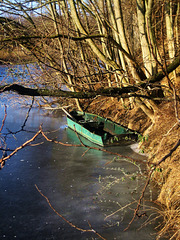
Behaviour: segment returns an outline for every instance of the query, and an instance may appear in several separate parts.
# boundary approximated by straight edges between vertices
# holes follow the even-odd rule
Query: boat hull
[[[99,116],[94,114],[86,113],[78,111],[74,111],[70,113],[72,117],[68,116],[67,117],[67,123],[69,128],[70,128],[77,133],[81,135],[90,141],[100,146],[117,145],[121,145],[124,141],[127,144],[135,140],[136,140],[137,136],[133,131],[126,128],[108,119]]]
[[[78,122],[75,122],[69,118],[67,118],[67,123],[69,128],[70,128],[79,134],[86,138],[90,141],[98,145],[103,146],[104,146],[104,143],[101,136],[98,135],[93,133],[87,129],[82,126],[83,125],[76,123]]]

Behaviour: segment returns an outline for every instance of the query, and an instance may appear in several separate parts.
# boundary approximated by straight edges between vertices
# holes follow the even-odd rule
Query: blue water
[[[133,215],[133,209],[137,206],[135,203],[105,219],[105,217],[111,214],[126,205],[138,199],[145,180],[139,177],[135,180],[130,177],[126,177],[126,175],[136,173],[137,177],[140,173],[138,167],[130,163],[125,158],[115,159],[119,161],[111,162],[115,156],[100,151],[92,150],[86,151],[85,147],[66,147],[62,145],[48,142],[40,135],[32,146],[28,146],[17,152],[11,159],[7,160],[5,166],[0,172],[0,184],[1,188],[0,199],[0,239],[11,240],[13,239],[22,240],[78,239],[100,239],[93,233],[84,233],[72,227],[55,213],[49,206],[45,198],[41,196],[35,187],[35,183],[43,194],[48,198],[54,209],[75,225],[84,229],[90,229],[89,224],[106,239],[111,240],[115,239],[132,240],[136,239],[143,240],[155,239],[155,225],[151,224],[141,229],[142,224],[149,218],[151,214],[155,214],[153,210],[154,205],[149,203],[149,199],[155,199],[155,192],[151,193],[149,189],[146,193],[146,201],[143,205],[143,211],[147,211],[147,217],[136,219],[128,231],[123,231],[127,226]],[[7,106],[7,117],[1,135],[1,142],[3,147],[14,149],[22,144],[33,136],[38,130],[40,125],[43,124],[43,128],[46,133],[51,139],[55,139],[64,143],[79,143],[77,136],[66,127],[66,116],[60,111],[47,114],[47,110],[41,110],[36,107],[32,108],[26,123],[25,127],[22,128],[28,112],[28,107],[23,107],[25,103],[30,104],[33,99],[20,97],[18,101],[16,94],[8,94],[4,93],[1,97],[0,116],[0,126],[4,115],[4,102]],[[107,149],[142,160],[146,157],[134,153],[129,146],[109,148]],[[3,70],[1,67],[1,75]],[[2,141],[5,140],[6,144]]]
[[[25,64],[24,66],[21,65],[11,65],[9,66],[0,66],[0,80],[1,84],[6,83],[18,82],[24,79],[28,80],[27,81],[31,78],[29,78],[28,70]]]

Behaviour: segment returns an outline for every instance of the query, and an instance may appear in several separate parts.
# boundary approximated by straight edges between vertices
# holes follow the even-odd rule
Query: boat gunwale
[[[75,131],[90,141],[98,145],[102,146],[106,146],[117,145],[119,141],[123,140],[123,138],[134,135],[135,135],[139,134],[137,132],[127,128],[109,119],[106,119],[100,116],[95,114],[78,111],[72,111],[71,114],[72,117],[71,117],[67,115],[67,119],[71,120],[72,122],[70,125],[68,122],[68,127],[69,127],[74,131]],[[104,134],[106,133],[112,135],[104,140],[104,136],[97,133],[94,133],[81,123],[78,121],[81,121],[77,119],[77,116],[79,117],[83,116],[82,117],[86,124],[87,123],[84,117],[86,116],[94,117],[94,118],[109,122],[109,123],[114,125],[123,129],[128,132],[117,134],[111,134],[111,132],[104,129]],[[76,124],[82,129],[83,127],[88,134],[81,131],[75,128],[75,124]],[[112,138],[116,138],[117,137],[122,137],[116,142],[111,143],[110,141],[114,139]],[[77,114],[78,115],[76,116],[73,115],[73,112]],[[96,139],[96,138],[100,138],[100,141]],[[97,123],[100,121],[96,121]],[[93,122],[88,122],[91,123]]]
[[[77,125],[78,125],[82,128],[86,130],[89,134],[89,135],[86,134],[81,131],[80,132],[77,128],[76,130],[75,124],[74,124],[71,125],[70,126],[68,122],[68,127],[69,127],[74,131],[78,133],[90,141],[101,146],[105,146],[104,142],[101,135],[95,134],[97,133],[92,133],[89,129],[85,128],[82,124],[78,123],[76,119],[76,122],[71,118],[68,116],[67,115],[67,119],[71,121]],[[99,138],[100,138],[101,141],[99,141],[94,138],[90,137],[90,135],[97,136]],[[72,125],[75,127],[73,129]]]

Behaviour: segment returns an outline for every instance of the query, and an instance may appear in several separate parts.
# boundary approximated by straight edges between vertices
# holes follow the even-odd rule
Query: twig
[[[176,150],[180,145],[180,139],[179,139],[175,146],[171,149],[169,153],[167,154],[160,160],[155,164],[154,165],[150,171],[147,179],[138,202],[136,209],[135,208],[133,217],[126,228],[125,227],[124,231],[128,230],[130,226],[134,220],[135,218],[138,214],[139,209],[141,204],[141,202],[143,198],[148,185],[149,185],[149,183],[151,179],[151,177],[153,173],[159,165],[163,162],[169,157],[171,156],[174,151],[176,151]]]
[[[65,109],[63,108],[68,108],[72,106],[72,104],[69,105],[61,107],[49,107],[43,106],[42,108],[49,110],[62,110],[62,108]]]
[[[103,237],[93,229],[92,228],[92,227],[88,221],[88,223],[91,229],[83,229],[78,227],[65,218],[65,217],[58,212],[57,211],[52,205],[47,197],[48,196],[46,196],[41,192],[36,184],[35,185],[35,186],[37,190],[41,195],[41,196],[45,198],[48,204],[53,211],[61,218],[72,227],[79,231],[84,232],[90,232],[94,233],[102,239],[105,240],[107,240]]]
[[[169,157],[171,156],[174,151],[176,151],[176,150],[180,145],[180,139],[179,139],[175,146],[169,151],[169,153],[164,156],[158,163],[153,166],[157,167],[158,166],[163,162]]]
[[[72,119],[75,120],[75,118],[66,110],[62,107],[61,109],[62,109],[64,113]]]
[[[140,207],[141,206],[141,202],[144,196],[146,189],[149,184],[152,174],[154,170],[154,167],[149,173],[147,180],[142,191],[140,198],[139,198],[137,206],[135,210],[134,209],[134,213],[133,217],[126,228],[125,227],[124,231],[127,231],[137,215]]]
[[[177,98],[178,98],[176,93],[176,89],[174,85],[173,84],[173,88],[174,100],[174,106],[176,121],[177,119],[178,124],[180,124],[180,119],[178,109],[178,103]]]
[[[82,155],[83,158],[85,155],[90,149],[87,149]]]
[[[64,143],[56,140],[50,139],[46,136],[44,132],[42,131],[41,133],[42,135],[47,141],[57,143],[55,144],[59,144],[70,147],[72,146],[79,147],[85,147],[89,149],[89,150],[91,149],[99,151],[105,152],[112,155],[119,156],[119,157],[128,159],[133,162],[139,162],[143,164],[145,164],[145,162],[137,159],[135,159],[131,157],[119,154],[119,153],[112,152],[103,148],[93,147],[91,147],[85,144],[80,140],[81,142],[81,144],[74,144]]]
[[[34,101],[34,97],[32,97],[32,102],[30,106],[26,115],[25,121],[24,122],[21,128],[21,130],[23,130],[29,117],[29,114],[33,106]]]
[[[7,115],[7,107],[8,106],[4,105],[5,107],[4,114],[5,112],[4,117],[2,121],[2,124],[0,130],[0,134],[4,126]]]
[[[9,149],[8,147],[8,149],[1,147],[0,146],[0,150],[6,152],[10,151],[11,152],[15,150],[13,149]]]
[[[156,155],[158,152],[160,148],[165,137],[167,137],[169,134],[178,123],[177,121],[166,133],[167,134],[164,134],[160,142],[157,150],[154,155]]]
[[[20,150],[22,149],[30,143],[36,139],[36,137],[40,134],[42,130],[40,129],[32,138],[28,140],[20,146],[18,147],[11,153],[7,156],[0,159],[0,169],[2,169],[5,163],[5,161],[9,159],[16,153]]]
[[[86,145],[84,144],[76,130],[75,125],[74,126],[74,130],[80,142],[83,147],[86,147]]]
[[[180,232],[180,230],[177,230],[169,240],[172,240],[176,238],[174,237],[179,237],[175,235],[178,235]]]
[[[42,135],[47,141],[62,145],[65,146],[70,147],[74,146],[72,147],[80,147],[83,145],[79,144],[74,144],[64,143],[56,140],[50,139],[48,138],[42,130],[41,128],[41,133]]]
[[[25,118],[24,122],[21,127],[21,129],[14,132],[12,132],[9,128],[5,128],[7,129],[9,133],[7,134],[16,134],[22,131],[27,131],[23,129],[25,128],[24,127],[26,126],[27,121],[29,117],[29,114],[33,106],[34,102],[34,98],[33,96],[32,101],[31,105],[30,105]]]
[[[121,211],[131,205],[137,202],[135,201],[132,202],[122,207],[111,214],[105,217],[104,220],[105,220],[110,217],[119,212],[120,211]]]

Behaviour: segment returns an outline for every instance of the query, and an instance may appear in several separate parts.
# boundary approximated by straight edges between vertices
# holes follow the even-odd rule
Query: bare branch
[[[4,113],[5,111],[4,117],[2,121],[2,124],[0,130],[0,134],[4,126],[7,115],[7,106],[5,104],[5,108]]]
[[[180,145],[180,139],[179,139],[175,146],[171,149],[169,153],[165,155],[162,159],[155,164],[154,165],[149,172],[146,182],[142,191],[141,194],[140,198],[139,198],[137,206],[135,210],[134,209],[134,214],[131,220],[128,225],[124,230],[124,231],[128,230],[132,223],[135,219],[136,216],[138,216],[138,212],[141,205],[141,202],[144,197],[145,192],[148,186],[151,179],[153,173],[159,165],[163,162],[169,157],[171,156],[174,151],[176,151],[176,150]]]
[[[83,147],[88,148],[88,150],[92,149],[95,150],[105,152],[109,154],[114,155],[119,157],[128,159],[132,162],[139,162],[143,164],[145,164],[145,162],[140,160],[135,159],[131,157],[123,155],[118,153],[112,152],[103,148],[93,147],[91,147],[85,144],[81,141],[81,144],[70,144],[61,142],[56,140],[50,139],[47,137],[43,131],[41,131],[42,136],[48,141],[51,142],[65,146],[70,147],[74,146],[77,147]]]
[[[86,99],[95,97],[98,95],[109,97],[123,97],[124,94],[127,98],[128,96],[127,94],[131,93],[130,97],[137,97],[134,94],[141,89],[148,90],[148,88],[153,86],[154,83],[159,82],[166,76],[164,72],[162,71],[158,73],[153,75],[153,76],[138,84],[120,88],[105,88],[99,89],[96,91],[83,91],[77,92],[65,91],[58,89],[59,90],[45,89],[37,89],[25,87],[17,84],[14,84],[0,85],[0,92],[10,91],[14,91],[21,95],[36,96],[43,96],[64,97],[71,98]],[[178,56],[167,68],[167,72],[168,74],[176,69],[180,64],[180,56]],[[148,98],[148,96],[144,95],[144,98]],[[143,97],[141,94],[140,97]]]
[[[47,197],[48,196],[46,196],[41,192],[36,184],[35,185],[35,186],[37,190],[41,195],[41,196],[45,198],[48,204],[53,211],[61,218],[72,227],[79,231],[84,232],[90,232],[94,233],[99,237],[104,240],[106,240],[105,238],[101,236],[98,232],[91,228],[93,227],[89,224],[91,229],[83,229],[79,227],[78,227],[65,218],[63,215],[58,212],[57,211],[52,205]]]
[[[37,136],[41,133],[42,130],[40,129],[32,138],[28,140],[20,146],[18,147],[11,153],[7,156],[0,159],[0,169],[2,169],[5,164],[5,161],[9,159],[20,150],[27,146],[30,143],[35,140]]]
[[[156,168],[158,166],[163,162],[169,157],[171,156],[174,151],[176,151],[176,150],[180,145],[180,139],[179,139],[175,146],[169,151],[169,153],[164,156],[159,162],[154,165]]]

